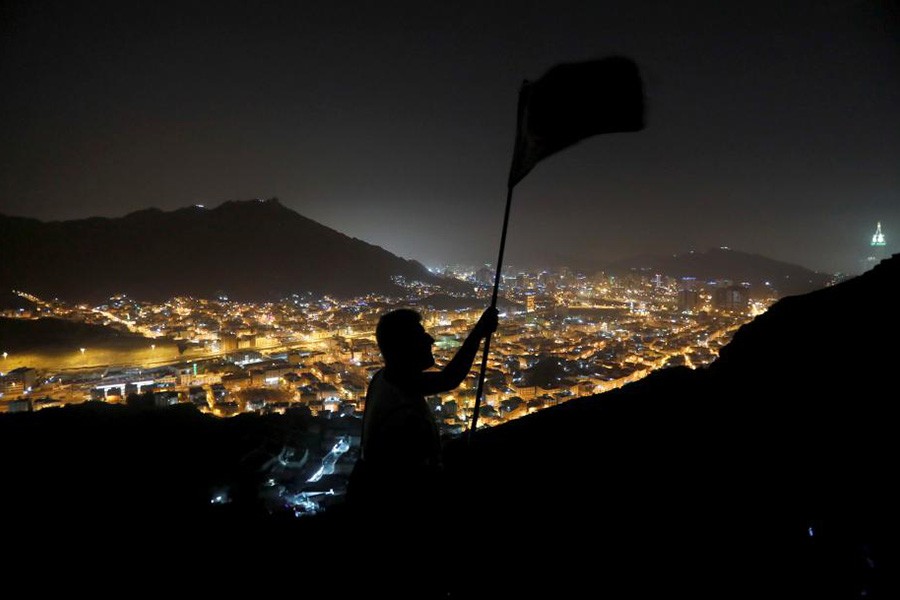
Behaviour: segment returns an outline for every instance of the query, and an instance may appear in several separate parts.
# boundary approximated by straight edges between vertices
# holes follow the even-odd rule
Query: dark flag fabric
[[[557,65],[535,82],[524,82],[519,95],[517,137],[508,185],[510,189],[524,178],[539,161],[584,139],[597,134],[638,131],[644,127],[644,106],[642,81],[636,64],[628,58],[615,56],[586,62]]]

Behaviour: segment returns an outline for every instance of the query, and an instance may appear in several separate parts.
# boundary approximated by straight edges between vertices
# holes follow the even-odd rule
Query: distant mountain
[[[119,218],[92,218],[72,221],[50,222],[0,215],[0,289],[22,289],[39,296],[57,297],[73,301],[97,301],[122,292],[139,299],[158,301],[179,295],[214,297],[223,294],[238,300],[275,300],[295,292],[327,293],[344,297],[376,293],[397,293],[401,289],[391,281],[393,276],[445,285],[451,289],[471,289],[458,281],[435,276],[418,262],[402,259],[381,248],[347,236],[307,218],[273,200],[230,201],[210,209],[194,206],[167,212],[156,209],[141,210]]]
[[[677,278],[692,277],[703,280],[728,279],[738,283],[749,283],[754,288],[762,289],[770,287],[776,290],[780,296],[796,295],[819,289],[827,285],[831,279],[830,275],[816,272],[803,267],[758,255],[725,248],[716,248],[701,252],[690,252],[669,256],[644,255],[613,262],[603,267],[606,272],[617,274],[636,272],[657,273]]]

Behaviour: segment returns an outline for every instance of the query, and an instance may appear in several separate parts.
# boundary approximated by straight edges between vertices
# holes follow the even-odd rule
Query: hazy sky
[[[191,204],[276,196],[286,205],[333,228],[430,265],[495,261],[514,135],[517,92],[523,78],[537,79],[552,64],[619,53],[633,57],[643,72],[648,103],[647,128],[643,132],[596,137],[544,161],[516,188],[506,262],[518,264],[566,256],[606,260],[642,253],[669,253],[725,245],[829,271],[855,270],[879,219],[895,252],[900,234],[900,12],[893,1],[587,2],[338,2],[28,2],[0,2],[0,212],[49,220],[121,215],[150,206],[171,209]]]

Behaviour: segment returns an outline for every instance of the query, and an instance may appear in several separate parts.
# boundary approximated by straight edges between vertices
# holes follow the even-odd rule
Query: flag
[[[643,128],[644,105],[642,85],[637,65],[628,58],[615,56],[587,62],[557,65],[535,82],[524,82],[519,95],[517,135],[508,186],[512,188],[527,175],[539,161],[590,136],[607,133],[637,131]]]

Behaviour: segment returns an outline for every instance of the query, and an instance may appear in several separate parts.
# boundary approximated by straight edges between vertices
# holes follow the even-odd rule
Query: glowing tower
[[[881,228],[881,223],[877,222],[876,230],[871,239],[869,255],[864,262],[863,270],[866,271],[873,267],[886,257],[886,240]]]
[[[871,245],[873,248],[878,247],[885,247],[886,245],[884,234],[882,232],[881,227],[881,223],[877,221],[876,231],[872,238]]]

